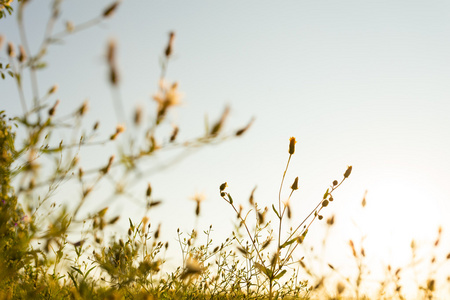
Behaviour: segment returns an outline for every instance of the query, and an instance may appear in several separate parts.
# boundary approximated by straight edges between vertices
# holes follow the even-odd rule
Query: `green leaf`
[[[281,278],[286,272],[286,270],[282,270],[278,275],[276,275],[274,279],[277,280]]]
[[[288,241],[287,241],[280,246],[281,249],[291,244],[297,240],[297,238],[294,238],[292,239]]]
[[[132,230],[133,232],[134,230],[134,226],[131,220],[131,218],[129,218],[130,227]]]
[[[12,77],[14,77],[14,73],[12,71],[8,71],[8,74]]]
[[[267,268],[263,265],[259,263],[255,262],[254,264],[257,269],[264,274],[270,279],[273,279],[273,274],[271,270]]]
[[[327,189],[323,197],[323,199],[326,199],[328,197],[329,193],[329,189]]]
[[[279,219],[281,219],[281,218],[274,205],[273,203],[272,205],[273,211],[274,211]]]
[[[82,276],[83,276],[83,274],[81,270],[73,266],[71,266],[72,269],[76,271]]]

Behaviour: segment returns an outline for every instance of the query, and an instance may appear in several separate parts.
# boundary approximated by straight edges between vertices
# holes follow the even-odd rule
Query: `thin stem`
[[[282,179],[280,186],[278,198],[279,210],[278,209],[279,215],[281,212],[281,193],[284,181],[292,155],[293,154],[290,154],[288,159],[286,167],[283,174]],[[280,214],[279,226],[278,244],[278,248],[280,247],[281,243],[281,234],[282,220],[282,216]]]
[[[245,221],[239,213],[235,206],[223,196],[222,198],[227,202],[230,204],[237,214],[241,220],[246,230],[249,237],[261,263],[263,264],[263,260],[256,246],[256,244],[253,238],[252,237],[250,232]]]

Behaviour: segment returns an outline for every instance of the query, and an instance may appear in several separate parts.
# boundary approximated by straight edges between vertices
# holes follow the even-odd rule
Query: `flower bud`
[[[295,145],[296,141],[295,137],[291,137],[290,139],[289,150],[289,154],[292,155],[294,154],[295,150]]]
[[[11,42],[9,42],[7,48],[7,50],[8,56],[12,58],[16,56],[15,50],[14,48],[14,44]]]
[[[221,192],[224,191],[227,186],[227,182],[224,183],[220,185],[220,190]]]
[[[57,86],[56,84],[50,88],[48,92],[48,94],[52,94],[56,92],[58,88],[58,84]]]
[[[293,184],[292,183],[291,189],[293,190],[297,190],[298,188],[298,177],[296,177]]]
[[[18,58],[19,62],[23,63],[24,62],[26,61],[27,57],[26,51],[25,51],[23,46],[21,44],[19,47],[19,54]]]
[[[348,166],[348,167],[345,173],[344,174],[344,178],[348,178],[350,175],[352,171],[352,166]]]
[[[56,109],[60,102],[59,98],[48,112],[49,116],[53,116],[55,113]]]
[[[117,2],[114,3],[104,10],[103,14],[103,18],[104,17],[106,18],[111,16],[117,8],[119,4],[118,0]]]

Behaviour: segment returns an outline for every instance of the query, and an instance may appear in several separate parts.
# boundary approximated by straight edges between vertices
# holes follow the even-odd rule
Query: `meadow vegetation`
[[[14,11],[7,0],[0,3],[1,18],[16,17],[21,35],[21,45],[15,45],[0,34],[0,50],[7,55],[0,55],[0,74],[3,84],[16,85],[17,96],[1,94],[2,101],[19,101],[23,114],[11,117],[6,111],[0,111],[0,299],[280,299],[368,299],[361,287],[368,273],[363,246],[358,248],[352,240],[347,243],[357,265],[357,276],[351,277],[341,275],[332,264],[327,264],[333,278],[315,273],[305,260],[304,242],[312,225],[332,227],[335,221],[334,215],[323,218],[328,205],[335,204],[333,194],[351,174],[353,168],[348,165],[340,179],[334,181],[319,195],[316,206],[306,213],[300,222],[292,220],[291,199],[300,187],[298,178],[286,185],[285,178],[295,151],[296,138],[286,139],[287,163],[279,187],[278,199],[269,207],[258,206],[254,188],[246,204],[235,201],[231,194],[232,184],[223,183],[218,188],[217,201],[224,201],[230,206],[230,215],[236,215],[235,229],[226,240],[218,244],[212,242],[213,225],[201,231],[193,230],[189,233],[177,232],[178,245],[171,244],[161,236],[160,226],[151,225],[150,219],[128,220],[129,227],[118,237],[108,235],[108,230],[121,216],[108,216],[108,205],[90,214],[83,214],[83,208],[91,199],[93,191],[104,181],[112,182],[115,187],[114,195],[127,195],[130,181],[145,185],[147,191],[141,197],[147,212],[161,204],[152,194],[153,186],[144,180],[140,162],[156,159],[155,154],[171,149],[186,149],[208,145],[243,136],[249,129],[252,121],[230,131],[224,130],[229,110],[225,109],[218,121],[205,125],[205,132],[189,140],[178,140],[179,127],[168,127],[167,116],[180,102],[181,96],[177,82],[168,82],[166,76],[167,68],[173,56],[175,33],[170,33],[161,57],[161,77],[150,107],[153,111],[152,118],[142,119],[142,108],[136,110],[130,121],[125,115],[120,91],[121,76],[117,67],[116,42],[109,41],[104,58],[108,71],[108,80],[112,93],[111,101],[119,124],[105,138],[100,132],[100,121],[91,125],[89,130],[82,130],[90,105],[84,101],[69,115],[59,115],[58,110],[61,101],[57,97],[58,85],[43,87],[38,85],[39,71],[44,68],[48,48],[72,35],[110,19],[123,3],[114,2],[89,21],[80,24],[66,23],[64,31],[55,33],[53,27],[60,19],[61,1],[53,1],[45,36],[39,49],[33,51],[29,48],[22,17],[29,1],[17,1]],[[388,265],[386,280],[379,283],[378,292],[371,296],[382,299],[405,299],[402,287],[402,268],[394,269]],[[84,168],[80,163],[81,150],[94,145],[108,145],[109,149],[117,149],[99,166]],[[70,182],[80,190],[79,197],[74,196],[70,206],[58,200],[57,192]],[[432,299],[438,286],[433,272],[419,287],[421,297]],[[166,267],[166,252],[169,247],[178,247],[183,261],[174,270]],[[443,266],[450,257],[432,258],[432,266]],[[197,206],[192,218],[199,218],[202,200],[199,194],[195,199]],[[443,233],[440,229],[434,247],[439,245]],[[282,190],[288,188],[289,192],[287,199],[282,198]],[[411,251],[416,251],[416,245],[412,242]]]

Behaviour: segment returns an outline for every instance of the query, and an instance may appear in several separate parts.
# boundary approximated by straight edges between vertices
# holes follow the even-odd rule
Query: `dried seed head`
[[[348,178],[350,175],[352,171],[352,166],[348,166],[348,167],[345,173],[344,174],[344,178]]]
[[[110,169],[113,162],[115,156],[113,155],[111,156],[110,157],[108,163],[105,167],[100,170],[101,172],[105,174],[108,173],[108,172]]]
[[[220,185],[220,190],[221,192],[224,191],[227,186],[227,182],[224,183]]]
[[[324,207],[328,206],[329,202],[328,200],[323,200],[322,205]]]
[[[105,9],[103,13],[103,17],[106,18],[112,16],[112,15],[115,11],[117,8],[119,4],[119,1],[117,1],[115,2],[107,8]]]
[[[116,45],[116,43],[114,39],[110,39],[108,43],[107,54],[107,61],[109,65],[113,65],[115,61]]]
[[[343,293],[345,289],[345,285],[341,282],[339,282],[336,287],[336,288],[338,295],[342,294]]]
[[[238,136],[239,136],[245,133],[250,127],[254,121],[254,118],[252,118],[248,124],[243,128],[237,131],[236,131],[235,135]]]
[[[160,234],[160,230],[161,224],[159,224],[155,233],[154,234],[154,238],[157,239],[158,239]]]
[[[81,117],[82,116],[87,112],[89,108],[89,104],[87,100],[85,100],[82,105],[78,111],[78,113]]]
[[[334,186],[338,185],[338,181],[336,180],[333,181],[333,186]]]
[[[292,155],[293,155],[295,151],[295,147],[296,141],[295,137],[292,137],[288,140],[290,140],[289,147],[289,154]]]
[[[50,88],[48,92],[49,95],[55,93],[57,91],[58,87],[59,86],[55,84],[55,85]]]
[[[152,188],[150,183],[148,183],[148,186],[146,192],[146,196],[149,197],[150,197],[152,192]]]
[[[215,136],[219,134],[222,129],[228,115],[230,111],[230,109],[227,105],[224,110],[221,117],[215,124],[212,128],[210,134],[211,136]]]
[[[12,58],[16,56],[14,45],[12,42],[9,42],[7,48],[7,52],[9,57]]]
[[[109,224],[114,224],[119,220],[120,216],[117,216],[115,217],[109,221]]]
[[[175,33],[174,32],[170,32],[169,35],[169,41],[167,46],[165,50],[165,55],[167,58],[172,55],[173,49],[173,43],[175,35]]]
[[[70,33],[73,32],[74,28],[75,28],[73,23],[71,21],[67,21],[65,25],[66,25],[66,31]]]
[[[175,125],[173,129],[173,131],[170,138],[170,142],[174,142],[177,136],[179,131],[179,127]]]
[[[298,177],[296,177],[293,184],[292,183],[291,189],[293,190],[297,190],[298,188]]]
[[[115,66],[112,66],[110,69],[110,81],[112,85],[117,86],[119,82],[119,78],[117,70]]]
[[[56,100],[55,104],[53,106],[48,112],[49,116],[53,116],[55,113],[56,109],[60,102],[60,100]]]
[[[19,62],[24,63],[26,61],[27,57],[26,51],[25,50],[23,46],[21,44],[19,47],[19,54],[18,58]]]
[[[142,121],[143,109],[141,106],[138,106],[135,111],[134,118],[134,124],[136,125],[140,125]]]
[[[333,214],[331,217],[327,219],[327,223],[330,227],[331,226],[333,225],[335,220],[335,216]]]

